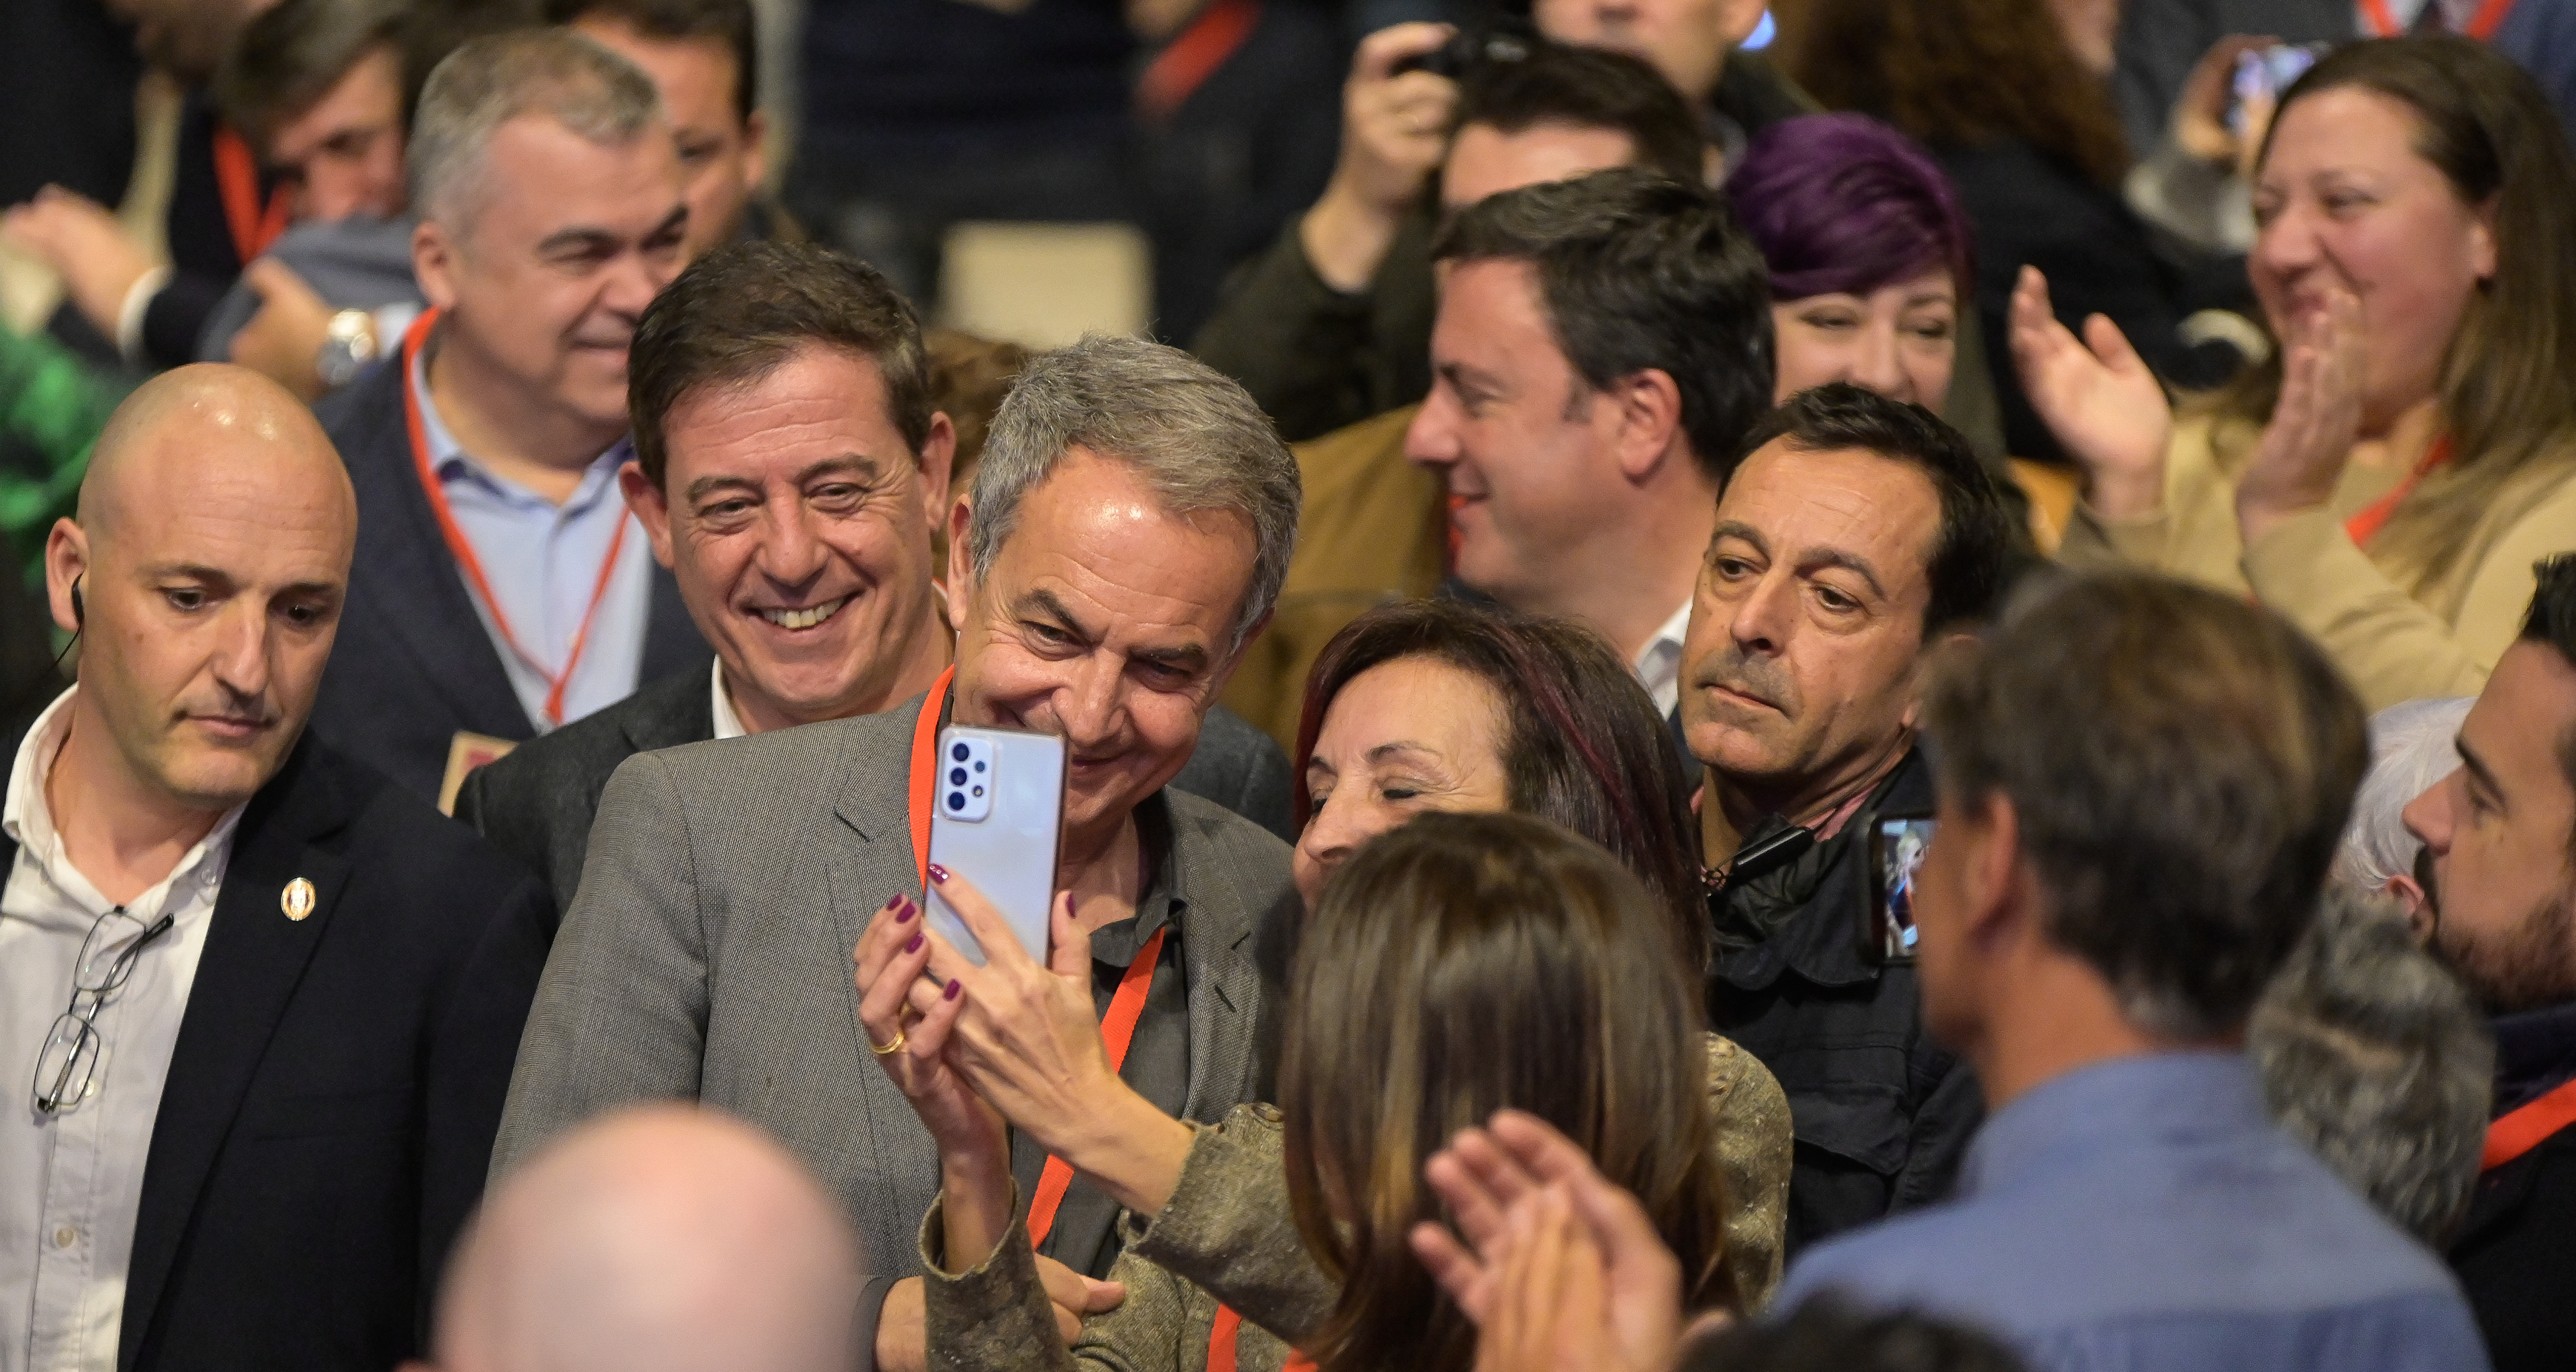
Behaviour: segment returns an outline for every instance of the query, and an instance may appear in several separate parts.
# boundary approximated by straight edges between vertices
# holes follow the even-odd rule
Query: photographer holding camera
[[[1429,352],[1434,304],[1429,244],[1437,225],[1494,193],[1622,165],[1639,165],[1682,181],[1703,181],[1710,170],[1702,128],[1684,99],[1649,63],[1633,56],[1510,33],[1463,35],[1448,25],[1412,22],[1373,33],[1359,46],[1345,91],[1343,148],[1324,194],[1242,277],[1192,347],[1204,361],[1240,381],[1292,442],[1307,440],[1421,400],[1430,388]]]

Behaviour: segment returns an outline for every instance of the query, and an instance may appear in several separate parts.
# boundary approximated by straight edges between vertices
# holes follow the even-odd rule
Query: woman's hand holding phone
[[[1094,1006],[1089,936],[1076,922],[1072,894],[1058,892],[1050,908],[1049,962],[1042,966],[1026,952],[1000,915],[965,877],[932,867],[932,882],[987,952],[986,964],[977,968],[935,934],[929,935],[931,974],[964,983],[963,1010],[948,1038],[952,1064],[1006,1120],[1100,1185],[1126,1207],[1151,1216],[1168,1199],[1193,1136],[1189,1126],[1173,1120],[1126,1085],[1109,1062]],[[919,985],[912,990],[916,1006],[941,992]]]

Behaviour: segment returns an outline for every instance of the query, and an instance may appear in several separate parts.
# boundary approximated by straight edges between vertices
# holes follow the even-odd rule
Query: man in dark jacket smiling
[[[1754,428],[1724,496],[1693,601],[1679,710],[1690,750],[1705,768],[1700,809],[1717,949],[1708,988],[1711,1025],[1769,1065],[1791,1101],[1796,1142],[1787,1236],[1791,1258],[1808,1242],[1943,1195],[1982,1110],[1970,1071],[1925,1035],[1911,963],[1865,954],[1862,933],[1871,912],[1867,832],[1876,815],[1930,812],[1933,788],[1914,746],[1916,662],[1929,640],[1989,614],[2002,588],[2012,525],[1996,482],[1957,434],[1925,411],[1838,383],[1801,394]]]

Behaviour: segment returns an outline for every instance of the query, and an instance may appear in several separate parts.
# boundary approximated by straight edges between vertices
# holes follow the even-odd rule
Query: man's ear
[[[55,626],[68,633],[81,631],[84,617],[75,606],[74,600],[80,593],[80,580],[91,567],[91,551],[88,533],[70,517],[57,519],[48,534],[44,562],[49,611]]]
[[[1619,425],[1616,441],[1620,472],[1633,484],[1642,484],[1654,477],[1668,461],[1690,462],[1689,441],[1682,427],[1682,402],[1678,386],[1668,372],[1648,367],[1618,380],[1602,392],[1607,400],[1619,407]]]
[[[948,569],[943,591],[947,602],[948,618],[952,629],[963,629],[974,592],[971,558],[968,547],[968,531],[972,521],[971,495],[960,495],[954,502],[949,514],[948,537]]]
[[[949,511],[949,498],[957,436],[950,418],[944,412],[935,412],[915,463],[922,482],[922,493],[927,527],[936,531]]]
[[[425,217],[415,227],[411,246],[416,279],[427,303],[433,308],[444,309],[452,308],[457,298],[454,273],[457,250],[443,225]]]
[[[1990,952],[2017,936],[2030,914],[2016,808],[2008,797],[1997,791],[1957,807],[1968,850],[1962,867],[1964,904],[1961,933],[1963,944]]]
[[[1911,670],[1908,683],[1908,699],[1900,718],[1900,725],[1910,733],[1918,727],[1921,707],[1921,692],[1930,664],[1938,655],[1959,645],[1974,645],[1977,636],[1964,630],[1939,634],[1918,653]]]
[[[646,474],[638,461],[631,460],[620,466],[618,477],[621,491],[629,508],[646,530],[655,559],[665,569],[674,568],[674,553],[667,493]]]

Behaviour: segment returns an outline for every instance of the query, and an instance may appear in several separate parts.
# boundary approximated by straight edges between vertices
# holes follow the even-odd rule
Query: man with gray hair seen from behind
[[[1270,1098],[1268,1055],[1297,908],[1286,844],[1249,821],[1165,785],[1189,757],[1207,711],[1275,600],[1294,538],[1300,486],[1294,461],[1241,387],[1176,350],[1132,339],[1096,337],[1033,361],[997,414],[970,495],[952,510],[945,608],[957,632],[953,666],[922,696],[875,714],[637,755],[619,766],[602,798],[580,884],[539,989],[495,1154],[498,1176],[574,1122],[639,1099],[694,1099],[738,1114],[786,1143],[848,1208],[872,1254],[914,1255],[918,1220],[940,1187],[937,1151],[903,1094],[870,1059],[896,1046],[869,1042],[857,1020],[852,950],[880,910],[918,918],[927,882],[952,876],[926,864],[933,755],[943,722],[1057,734],[1069,754],[1056,880],[1091,951],[1090,995],[1125,1081],[1173,1117],[1214,1123],[1231,1105]],[[1076,1274],[1104,1274],[1119,1252],[1116,1203],[1020,1139],[1012,1163],[1063,1329],[1114,1294]],[[921,1280],[909,1260],[873,1281],[861,1317],[879,1367],[918,1367],[923,1356]]]
[[[414,267],[429,307],[384,362],[331,397],[318,410],[357,487],[361,530],[344,627],[315,711],[316,730],[425,798],[447,802],[466,769],[524,740],[625,698],[640,684],[707,661],[705,645],[621,497],[616,473],[627,459],[626,349],[646,305],[681,270],[687,217],[683,168],[653,83],[627,60],[568,30],[526,30],[472,39],[443,59],[423,87],[409,142]]]
[[[441,1294],[432,1362],[410,1364],[403,1372],[847,1372],[854,1364],[851,1313],[862,1283],[863,1259],[837,1207],[793,1157],[756,1131],[711,1111],[652,1105],[616,1112],[556,1141],[493,1193],[459,1245]]]
[[[2316,920],[2256,1005],[2246,1035],[2272,1118],[2396,1222],[2438,1252],[2457,1227],[2477,1178],[2486,1131],[2494,1056],[2492,1041],[2471,997],[2441,963],[2417,944],[2399,904],[2329,883]]]
[[[2475,1372],[2489,1364],[2466,1301],[2438,1260],[2272,1123],[2242,1037],[2258,997],[2308,928],[2367,756],[2362,706],[2323,653],[2277,614],[2220,591],[2126,571],[2068,579],[2016,604],[1983,640],[1945,643],[1928,667],[1921,714],[1935,779],[1937,827],[1913,884],[1922,1007],[1928,1029],[1972,1063],[1990,1112],[1960,1168],[1957,1198],[1827,1242],[1794,1263],[1774,1303],[1784,1311],[1822,1290],[1981,1324],[2006,1337],[2038,1372],[2119,1367],[2134,1372]]]

